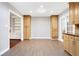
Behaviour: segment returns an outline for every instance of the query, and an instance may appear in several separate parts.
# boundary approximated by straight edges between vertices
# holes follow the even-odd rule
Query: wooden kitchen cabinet
[[[75,4],[70,2],[69,5],[69,20],[71,24],[74,24],[75,14]]]
[[[70,2],[69,5],[69,20],[71,24],[79,24],[79,2]]]
[[[69,45],[68,47],[69,51],[68,51],[71,55],[75,55],[75,37],[71,35],[68,35],[68,39],[69,43],[68,41]]]
[[[31,33],[31,16],[27,15],[24,15],[23,24],[23,38],[26,39],[30,39]]]
[[[68,39],[68,35],[64,34],[64,49],[68,51],[69,51],[68,46],[69,46],[68,41],[69,43]]]
[[[65,50],[70,54],[74,56],[79,56],[79,36],[74,35],[70,34],[64,34],[64,50]]]
[[[78,56],[79,56],[79,37],[75,37],[75,45],[76,49],[75,52],[76,50],[75,55]]]
[[[51,34],[52,40],[56,40],[58,36],[58,15],[53,15],[50,17],[51,25]]]
[[[74,44],[73,46],[74,37],[70,35],[64,34],[64,49],[69,53],[72,55],[74,54]]]
[[[75,5],[75,24],[79,24],[79,2],[76,2]]]

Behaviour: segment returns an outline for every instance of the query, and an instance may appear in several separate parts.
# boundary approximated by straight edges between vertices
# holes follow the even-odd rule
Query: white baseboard
[[[63,39],[57,39],[62,42],[63,42]]]
[[[9,48],[6,49],[0,53],[0,56],[9,50]]]
[[[22,38],[9,38],[12,39],[16,39],[17,40]]]
[[[29,39],[52,39],[49,37],[32,37]]]

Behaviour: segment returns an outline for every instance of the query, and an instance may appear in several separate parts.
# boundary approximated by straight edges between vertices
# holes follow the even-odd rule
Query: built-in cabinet
[[[10,39],[21,39],[21,19],[19,17],[15,16],[11,16],[10,21]]]
[[[23,35],[24,39],[30,39],[31,33],[31,16],[27,15],[25,15],[23,21]]]
[[[76,54],[75,53],[74,50],[75,52],[74,48],[75,49],[74,41],[74,37],[66,34],[64,34],[64,49],[69,53],[72,55]]]
[[[75,30],[74,36],[73,34],[69,35],[68,33],[66,34],[64,34],[64,49],[69,53],[72,55],[79,56],[79,2],[70,2],[69,5],[69,22],[70,24],[74,24],[75,25],[74,30],[75,28],[74,32]]]
[[[69,5],[69,17],[70,23],[75,24],[79,24],[79,2],[70,2]]]
[[[75,41],[76,39],[75,44],[76,49],[75,52],[76,50],[76,55],[78,55],[79,57],[79,37],[75,37]]]
[[[53,15],[50,17],[51,25],[51,34],[52,40],[56,40],[56,39],[58,36],[58,15]]]
[[[65,35],[64,33],[64,49],[68,51],[68,35]]]
[[[79,36],[74,35],[70,34],[64,34],[64,50],[65,50],[70,54],[74,56],[79,56]]]

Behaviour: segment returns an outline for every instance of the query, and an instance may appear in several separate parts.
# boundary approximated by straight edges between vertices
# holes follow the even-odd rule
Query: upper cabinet
[[[69,5],[69,19],[71,24],[79,24],[79,2],[70,2]]]

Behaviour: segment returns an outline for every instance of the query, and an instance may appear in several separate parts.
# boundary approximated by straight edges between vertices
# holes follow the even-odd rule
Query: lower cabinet
[[[76,39],[75,43],[76,51],[75,55],[78,56],[79,56],[79,37],[75,37],[75,41]]]
[[[69,40],[68,44],[69,43],[68,47],[69,51],[68,51],[71,55],[75,55],[75,37],[73,36],[67,36],[69,37],[68,42]]]
[[[70,54],[74,56],[79,56],[79,37],[76,37],[73,35],[64,34],[64,50],[65,50]]]
[[[68,35],[65,34],[64,37],[64,49],[67,51],[69,51],[68,46],[69,45],[68,41],[69,43],[68,39]]]

